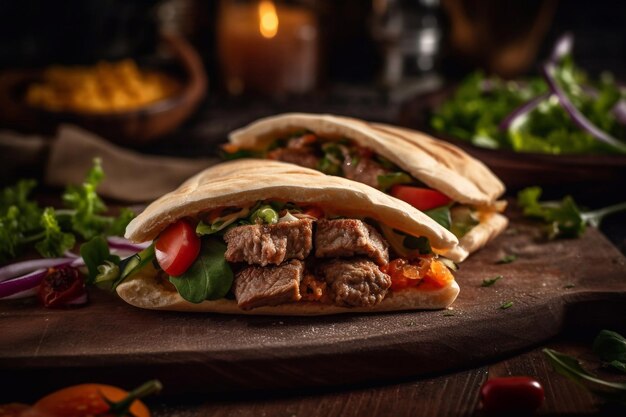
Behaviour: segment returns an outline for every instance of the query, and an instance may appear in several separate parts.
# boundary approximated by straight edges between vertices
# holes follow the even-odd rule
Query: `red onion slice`
[[[116,236],[107,236],[107,241],[110,247],[110,248],[124,250],[139,252],[145,249],[150,246],[151,242],[146,242],[137,244],[130,241],[122,237]]]
[[[558,98],[561,105],[568,114],[572,120],[578,127],[592,135],[596,139],[613,147],[621,152],[626,153],[626,143],[622,142],[596,126],[579,111],[569,99],[567,95],[559,85],[553,74],[554,65],[548,63],[541,67],[542,73],[550,89]]]
[[[499,130],[505,131],[509,129],[514,122],[514,121],[535,109],[539,104],[551,96],[551,93],[547,92],[540,95],[534,98],[523,104],[514,110],[508,115],[503,119],[499,125]]]
[[[11,264],[0,268],[0,282],[20,276],[41,268],[47,268],[68,265],[73,262],[76,258],[67,257],[63,258],[51,258],[31,260]]]
[[[574,38],[572,33],[568,32],[559,37],[556,43],[548,61],[551,64],[555,64],[559,62],[566,56],[570,54],[573,48]]]
[[[27,290],[34,288],[39,285],[41,281],[45,276],[47,272],[47,268],[42,268],[25,275],[5,281],[0,283],[0,299]]]
[[[36,296],[38,292],[38,286],[31,288],[2,298],[2,300],[18,299]]]

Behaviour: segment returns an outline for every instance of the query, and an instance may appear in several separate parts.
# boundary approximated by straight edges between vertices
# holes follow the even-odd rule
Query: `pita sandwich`
[[[329,115],[290,113],[261,119],[230,134],[230,143],[224,147],[226,159],[250,156],[284,161],[319,170],[328,174],[341,176],[370,185],[408,202],[437,219],[460,239],[459,245],[445,255],[458,263],[506,229],[509,220],[501,214],[507,204],[497,199],[506,191],[501,181],[482,163],[455,146],[417,131],[381,124],[369,123],[351,118]],[[450,208],[450,215],[445,214],[443,206]]]
[[[444,259],[437,257],[455,247],[459,241],[454,235],[417,209],[369,186],[340,177],[324,175],[318,171],[278,161],[246,159],[215,165],[189,179],[177,189],[152,203],[127,226],[126,238],[136,242],[155,241],[157,262],[142,262],[145,266],[131,274],[116,288],[122,299],[135,306],[149,309],[239,314],[308,315],[446,308],[456,299],[459,288]],[[178,231],[183,224],[191,227],[200,243],[200,251],[184,272],[173,276],[166,272],[171,266],[169,255],[179,256],[183,251],[171,252],[173,231]]]

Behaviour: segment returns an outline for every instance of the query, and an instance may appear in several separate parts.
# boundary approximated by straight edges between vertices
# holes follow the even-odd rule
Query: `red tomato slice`
[[[200,249],[200,238],[196,235],[193,227],[186,220],[181,220],[171,225],[160,234],[155,244],[155,253],[157,261],[163,270],[171,276],[177,276],[181,275],[188,269],[198,256]]]
[[[390,192],[391,195],[410,204],[421,211],[427,211],[448,204],[453,201],[449,197],[438,191],[426,188],[421,188],[397,184],[391,187]]]
[[[38,296],[42,304],[46,307],[53,308],[64,307],[66,303],[76,298],[85,292],[85,284],[84,280],[76,268],[68,266],[62,267],[50,268],[40,284],[38,290]]]

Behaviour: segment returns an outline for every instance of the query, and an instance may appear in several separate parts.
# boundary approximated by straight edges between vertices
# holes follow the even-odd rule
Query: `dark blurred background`
[[[347,0],[339,2],[329,0],[284,2],[310,8],[319,18],[322,60],[321,79],[329,83],[375,83],[385,66],[385,46],[392,48],[397,41],[407,54],[432,55],[435,60],[432,70],[448,76],[460,76],[475,68],[480,67],[513,76],[533,70],[532,63],[546,56],[556,38],[567,30],[576,35],[575,55],[580,65],[592,72],[609,70],[622,77],[626,74],[626,3],[616,0],[577,1],[535,0],[371,0]],[[203,58],[211,78],[219,80],[219,66],[217,62],[216,31],[220,2],[193,0],[68,0],[61,2],[38,0],[1,0],[0,5],[0,68],[44,66],[52,64],[90,64],[102,60],[115,60],[130,56],[139,57],[155,53],[159,27],[173,27],[189,37]],[[517,67],[497,66],[497,56],[518,42],[525,45]],[[406,63],[405,70],[419,72],[419,66]],[[433,44],[420,47],[419,41]],[[531,55],[528,63],[525,54]]]

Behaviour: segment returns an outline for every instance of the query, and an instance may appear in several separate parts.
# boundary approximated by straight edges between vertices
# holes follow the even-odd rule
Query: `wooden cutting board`
[[[232,390],[294,388],[389,380],[473,366],[538,344],[558,334],[600,328],[623,328],[626,321],[626,259],[596,229],[589,229],[581,239],[546,242],[537,241],[537,226],[514,220],[508,231],[465,262],[456,274],[462,290],[452,310],[289,318],[160,312],[137,309],[107,293],[92,290],[90,306],[73,310],[50,310],[39,307],[33,300],[0,303],[0,402],[20,399],[28,401],[61,386],[88,381],[106,382],[132,386],[151,378],[158,378],[165,384],[167,394]],[[495,264],[505,254],[517,254],[517,260],[509,264]],[[481,287],[482,280],[499,275],[504,276],[491,287]],[[513,304],[507,309],[500,308],[507,301]]]

